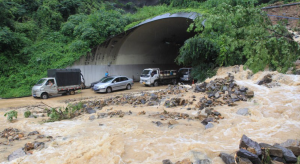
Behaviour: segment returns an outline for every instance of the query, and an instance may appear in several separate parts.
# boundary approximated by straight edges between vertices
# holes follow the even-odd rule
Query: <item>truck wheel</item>
[[[41,96],[42,99],[48,99],[48,97],[49,97],[47,93],[43,93]]]
[[[112,90],[109,86],[106,90],[107,93],[111,93],[112,91]]]
[[[129,83],[126,87],[127,90],[130,90],[131,89],[131,85]]]
[[[70,90],[69,93],[71,95],[75,95],[75,90]]]
[[[153,85],[155,87],[157,87],[158,86],[158,82],[156,80]]]
[[[177,79],[172,79],[172,81],[173,85],[177,85]]]

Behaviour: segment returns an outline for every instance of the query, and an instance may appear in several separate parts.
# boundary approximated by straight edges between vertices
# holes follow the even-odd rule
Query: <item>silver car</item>
[[[109,76],[100,80],[100,82],[94,85],[93,90],[96,92],[105,92],[109,93],[113,91],[124,89],[128,89],[129,90],[134,85],[133,81],[134,80],[125,76]]]

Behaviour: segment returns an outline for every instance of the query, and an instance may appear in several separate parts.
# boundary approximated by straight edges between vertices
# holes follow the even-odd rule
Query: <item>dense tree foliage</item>
[[[208,76],[212,76],[213,69],[220,66],[227,66],[239,64],[245,64],[249,68],[255,72],[262,70],[267,66],[272,69],[281,72],[286,72],[289,68],[293,66],[293,62],[299,58],[300,52],[299,45],[293,41],[284,24],[272,25],[268,18],[259,8],[255,8],[253,4],[244,3],[241,5],[230,5],[226,3],[223,3],[212,9],[211,12],[198,19],[191,25],[190,29],[200,33],[196,36],[186,41],[185,45],[181,48],[180,53],[176,60],[179,64],[191,65],[196,68],[193,74],[198,79],[203,80]],[[202,23],[205,19],[205,29],[202,24]]]
[[[267,64],[274,69],[285,71],[296,57],[299,50],[291,40],[283,25],[271,26],[259,9],[254,7],[263,3],[275,2],[276,0],[163,0],[156,6],[145,6],[141,8],[130,2],[123,4],[116,0],[12,0],[0,0],[0,84],[0,98],[28,96],[34,83],[40,78],[46,76],[47,69],[58,68],[64,68],[71,65],[82,56],[90,52],[93,47],[101,43],[110,37],[124,31],[144,20],[164,13],[187,12],[198,12],[205,14],[203,18],[207,20],[205,30],[201,24],[203,19],[196,20],[190,29],[200,33],[186,42],[180,50],[181,54],[176,61],[181,64],[193,64],[196,68],[194,73],[199,80],[212,75],[216,67],[244,63],[255,71],[260,70]],[[118,6],[131,12],[135,10],[134,14],[126,13]]]

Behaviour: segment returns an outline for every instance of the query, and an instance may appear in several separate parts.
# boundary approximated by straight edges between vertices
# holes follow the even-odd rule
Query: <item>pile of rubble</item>
[[[201,99],[197,106],[201,109],[205,107],[209,107],[219,105],[224,105],[235,106],[234,102],[239,101],[247,101],[247,99],[251,98],[254,96],[254,92],[245,87],[241,87],[235,83],[233,74],[232,76],[230,73],[227,77],[223,78],[217,78],[213,80],[208,83],[204,82],[196,85],[195,88],[194,92],[204,92],[208,95]]]
[[[50,141],[54,138],[52,136],[48,136],[42,135],[37,131],[34,131],[30,132],[26,135],[25,136],[25,132],[21,132],[21,131],[15,128],[7,128],[0,132],[0,137],[2,138],[6,138],[7,140],[7,142],[1,142],[0,144],[7,145],[11,145],[13,141],[17,140],[21,140],[30,139],[30,137],[35,136],[37,137],[34,139],[41,139],[45,138],[49,141]],[[45,143],[43,142],[33,141],[35,142],[29,142],[24,145],[24,147],[18,149],[8,156],[8,161],[11,161],[15,159],[23,156],[28,155],[33,153],[33,150],[39,150],[45,147]]]
[[[245,135],[243,135],[240,141],[239,147],[239,151],[236,152],[234,156],[224,153],[220,153],[220,155],[219,155],[226,164],[255,164],[272,163],[276,164],[285,163],[293,163],[300,162],[300,140],[287,140],[286,142],[279,144],[270,145],[265,143],[258,143],[252,140]]]

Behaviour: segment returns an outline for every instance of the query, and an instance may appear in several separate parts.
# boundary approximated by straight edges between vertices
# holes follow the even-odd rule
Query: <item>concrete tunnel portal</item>
[[[139,81],[139,77],[143,69],[152,67],[164,69],[179,69],[174,60],[179,54],[179,49],[187,39],[195,35],[195,33],[187,32],[188,27],[199,14],[197,13],[177,13],[175,14],[165,14],[149,19],[126,31],[109,39],[100,45],[92,49],[92,51],[74,63],[74,65],[68,68],[80,68],[85,80],[86,87],[91,83],[100,79],[104,76],[105,72],[108,71],[110,75],[123,75],[133,79],[135,81]]]

